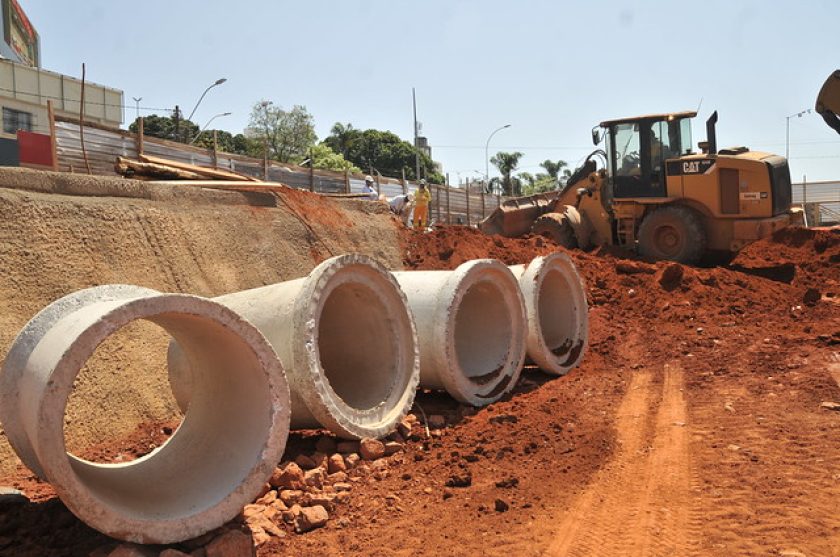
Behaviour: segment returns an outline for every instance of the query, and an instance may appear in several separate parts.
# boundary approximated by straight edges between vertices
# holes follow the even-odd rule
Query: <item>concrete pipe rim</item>
[[[416,327],[405,295],[393,275],[376,260],[362,254],[345,254],[325,260],[308,275],[295,304],[292,343],[293,363],[290,367],[290,379],[316,420],[340,437],[355,439],[382,437],[392,432],[399,421],[411,410],[419,381],[419,349]],[[370,342],[363,354],[355,349],[354,340],[344,345],[328,333],[329,329],[344,323],[341,310],[345,306],[356,309],[366,308],[359,320],[378,332],[377,342]],[[350,382],[337,368],[336,357],[339,353],[348,369],[354,361],[357,366],[371,371],[371,377],[356,374]],[[361,325],[354,332],[367,331],[367,327]],[[376,325],[376,318],[383,318],[382,325]],[[356,302],[347,301],[358,297]]]
[[[442,295],[439,300],[441,315],[447,316],[445,323],[438,330],[438,341],[445,351],[447,361],[453,363],[441,373],[440,378],[449,394],[460,401],[475,406],[483,406],[498,400],[514,387],[522,370],[526,353],[526,312],[525,303],[517,279],[505,265],[495,259],[482,259],[465,262],[453,271],[440,291]],[[463,325],[459,328],[459,317],[468,318],[464,301],[474,297],[473,306],[482,310],[481,319],[476,322],[485,330],[493,332],[493,326],[500,326],[501,330],[481,341],[486,349],[495,351],[487,360],[491,362],[489,366],[484,363],[472,366],[473,354],[464,350],[465,343],[458,340],[481,336],[481,331],[473,332]],[[464,364],[470,365],[473,369],[464,369]]]
[[[535,258],[527,265],[520,279],[529,317],[528,332],[528,356],[545,372],[556,375],[564,375],[581,363],[588,346],[588,306],[585,289],[582,278],[570,257],[563,253],[558,252]],[[561,291],[564,296],[558,301],[555,296],[548,296],[545,290],[550,288]]]
[[[51,374],[49,385],[37,407],[38,428],[31,434],[44,473],[68,509],[90,526],[114,538],[139,543],[172,543],[198,536],[222,525],[237,515],[258,493],[282,456],[289,430],[290,395],[282,366],[267,341],[258,330],[234,312],[208,299],[182,294],[160,294],[104,304],[102,318],[84,326],[75,340],[68,341]],[[122,464],[95,464],[66,452],[63,424],[66,406],[76,375],[102,342],[119,329],[138,319],[150,321],[171,333],[179,319],[189,321],[189,328],[207,327],[202,333],[213,332],[229,336],[230,346],[251,357],[249,375],[236,377],[236,383],[252,383],[233,394],[214,385],[215,392],[206,394],[197,387],[198,404],[191,404],[182,423],[165,443],[144,457]],[[219,402],[221,393],[240,402],[235,409],[248,413],[247,397],[254,415],[240,415],[241,425],[226,435],[213,425],[202,425],[202,420],[215,411],[224,416],[215,421],[230,418],[231,411],[225,412],[207,399]],[[150,491],[166,494],[171,490],[168,509],[137,504],[137,509],[125,504],[118,497]],[[176,470],[167,470],[167,481],[153,483],[154,473],[173,461]],[[238,447],[234,439],[243,437],[239,430],[253,432],[255,427],[260,429],[252,440],[241,440]],[[194,449],[199,457],[180,465],[176,456],[186,454]],[[239,462],[232,462],[236,457],[219,439],[238,448]],[[270,405],[268,415],[263,415],[266,406],[253,402],[253,395]],[[181,331],[179,340],[191,347],[193,341]],[[132,474],[150,480],[134,488],[139,482]],[[225,484],[225,488],[212,495],[209,490]],[[182,502],[199,494],[204,499]],[[100,490],[93,486],[94,481],[104,482]],[[32,357],[41,357],[38,344]]]
[[[44,475],[34,451],[18,417],[20,410],[20,399],[17,395],[17,385],[23,374],[30,355],[42,337],[39,331],[47,330],[64,317],[82,307],[95,301],[123,300],[145,295],[159,295],[159,291],[132,285],[115,284],[87,288],[69,294],[51,303],[42,309],[26,323],[9,348],[0,373],[0,423],[2,423],[9,443],[23,464],[43,480]]]

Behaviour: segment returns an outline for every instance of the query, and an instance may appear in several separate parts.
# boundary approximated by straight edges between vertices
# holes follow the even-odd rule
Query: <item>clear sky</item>
[[[313,114],[319,139],[325,137],[335,122],[351,123],[358,128],[388,129],[409,140],[412,135],[411,87],[417,87],[418,117],[437,159],[453,181],[485,172],[484,144],[492,130],[507,123],[512,125],[494,136],[489,151],[522,150],[521,171],[538,172],[538,163],[547,158],[567,160],[574,167],[592,148],[589,130],[602,119],[695,108],[703,99],[699,117],[694,120],[694,144],[705,137],[704,121],[715,108],[719,111],[718,142],[720,146],[741,145],[785,155],[785,117],[813,106],[820,86],[833,70],[840,68],[840,0],[806,1],[603,2],[346,0],[297,2],[258,0],[219,1],[19,0],[41,37],[42,67],[77,77],[85,61],[88,80],[124,90],[127,106],[140,96],[143,115],[179,104],[188,114],[204,89],[221,76],[229,80],[209,92],[193,119],[201,126],[215,114],[230,111],[232,116],[217,119],[212,126],[238,133],[246,126],[251,105],[264,98],[284,107],[302,103]],[[795,181],[840,179],[840,137],[814,113],[790,120],[791,174]],[[124,113],[129,122],[136,114],[132,107]]]

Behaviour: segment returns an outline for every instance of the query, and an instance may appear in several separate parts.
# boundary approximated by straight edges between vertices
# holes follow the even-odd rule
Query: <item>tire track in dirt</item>
[[[545,553],[546,557],[598,556],[660,556],[683,555],[691,552],[700,525],[691,509],[692,474],[690,466],[688,433],[685,423],[687,412],[683,391],[683,370],[677,363],[669,363],[658,373],[651,370],[641,370],[635,374],[618,411],[616,424],[619,448],[612,460],[600,471],[595,479],[573,504],[561,522],[554,540]]]

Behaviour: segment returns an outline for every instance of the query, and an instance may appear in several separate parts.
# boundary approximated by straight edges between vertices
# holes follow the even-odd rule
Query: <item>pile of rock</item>
[[[343,441],[327,436],[319,437],[313,454],[299,454],[293,461],[283,462],[277,467],[257,500],[243,508],[239,522],[229,524],[225,530],[213,532],[199,539],[156,553],[147,546],[124,544],[109,552],[101,550],[97,557],[229,557],[252,554],[255,549],[274,538],[282,538],[293,532],[300,534],[325,526],[338,506],[349,502],[354,485],[366,479],[370,481],[381,480],[388,476],[389,456],[404,452],[407,441],[417,441],[426,437],[426,429],[431,427],[433,433],[440,434],[439,429],[445,427],[446,421],[442,416],[429,416],[428,423],[424,425],[412,413],[399,422],[396,431],[383,440],[365,438],[360,441]],[[251,531],[251,537],[236,528],[244,527]]]
[[[359,441],[337,441],[331,437],[323,436],[316,442],[314,454],[299,454],[293,461],[280,464],[265,487],[263,495],[252,504],[246,506],[242,514],[243,519],[252,532],[256,546],[264,544],[273,537],[284,537],[289,529],[297,533],[304,533],[324,526],[337,506],[349,502],[354,484],[369,475],[382,480],[387,474],[387,457],[404,451],[406,440],[414,438],[421,438],[423,429],[414,415],[409,414],[399,425],[398,430],[384,440],[366,438]]]

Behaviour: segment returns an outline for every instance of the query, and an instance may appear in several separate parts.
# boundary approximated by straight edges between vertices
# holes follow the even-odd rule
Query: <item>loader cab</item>
[[[666,197],[667,193],[666,184],[665,161],[691,153],[692,144],[691,131],[691,118],[695,117],[697,112],[679,112],[620,119],[602,122],[599,126],[606,130],[606,145],[608,172],[612,187],[612,197],[617,198],[652,197]]]

